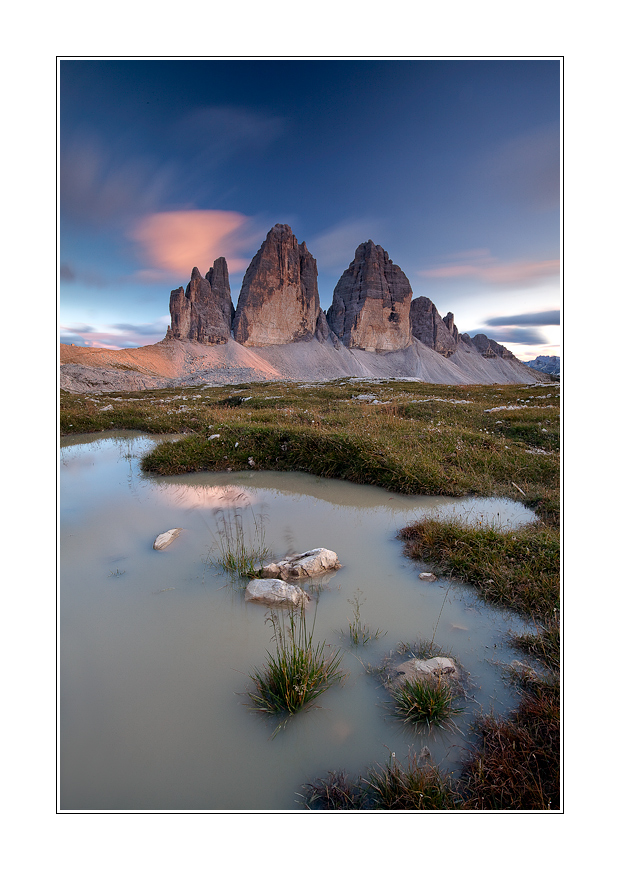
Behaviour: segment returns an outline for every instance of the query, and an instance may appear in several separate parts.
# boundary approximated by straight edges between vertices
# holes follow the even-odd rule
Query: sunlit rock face
[[[370,240],[358,246],[353,260],[340,278],[334,291],[333,302],[326,315],[329,326],[346,347],[377,351],[395,351],[410,345],[409,310],[412,293],[410,283],[401,269],[391,261],[386,251]]]
[[[167,337],[209,344],[222,344],[229,341],[234,310],[232,305],[227,264],[225,257],[219,257],[204,278],[195,266],[192,272],[191,279],[184,294],[183,287],[171,291],[170,304],[171,325]]]
[[[251,262],[244,277],[233,325],[234,339],[241,344],[251,346],[281,345],[313,338],[320,312],[316,262],[303,241],[300,245],[287,224],[276,224],[269,232],[261,247]]]
[[[439,314],[436,307],[430,299],[422,296],[412,300],[409,319],[411,335],[445,357],[449,357],[455,352],[459,339],[459,334],[454,324],[454,315],[450,313],[443,319]]]

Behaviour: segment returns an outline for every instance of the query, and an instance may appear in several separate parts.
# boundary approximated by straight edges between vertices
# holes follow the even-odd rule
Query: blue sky
[[[272,225],[287,222],[317,260],[322,307],[329,308],[334,287],[360,243],[372,238],[409,277],[414,296],[431,297],[442,315],[452,310],[460,332],[483,332],[510,348],[521,359],[560,353],[559,224],[560,61],[553,60],[172,60],[62,60],[59,75],[60,119],[60,341],[104,347],[133,347],[158,341],[167,332],[169,291],[188,282],[194,265],[204,274],[217,256],[227,256],[235,303],[246,267]]]

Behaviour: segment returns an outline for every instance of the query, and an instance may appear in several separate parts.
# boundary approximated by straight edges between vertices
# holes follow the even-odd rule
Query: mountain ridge
[[[353,260],[337,282],[331,306],[325,314],[319,304],[316,262],[304,242],[299,243],[287,224],[274,225],[246,271],[236,308],[231,300],[226,258],[218,257],[204,278],[195,266],[185,292],[181,286],[171,292],[169,307],[172,322],[161,342],[133,349],[112,350],[60,345],[60,387],[73,392],[132,390],[203,383],[230,384],[261,380],[323,381],[344,377],[410,378],[433,383],[459,384],[478,383],[529,383],[550,379],[549,375],[521,363],[510,351],[481,333],[473,338],[458,331],[451,311],[442,319],[432,301],[425,297],[413,299],[409,280],[383,249],[370,240],[358,246]]]

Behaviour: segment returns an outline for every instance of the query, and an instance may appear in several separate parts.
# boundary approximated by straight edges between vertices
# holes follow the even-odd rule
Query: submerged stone
[[[437,580],[437,576],[431,572],[420,572],[419,575],[419,579],[425,581],[432,582]]]

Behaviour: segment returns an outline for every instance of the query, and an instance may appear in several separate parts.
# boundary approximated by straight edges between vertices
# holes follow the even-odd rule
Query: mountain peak
[[[410,336],[408,315],[412,292],[408,279],[399,267],[392,263],[386,251],[371,240],[357,246],[354,259],[339,280],[334,291],[332,304],[327,313],[327,320],[330,327],[346,347],[378,351],[390,351],[404,348],[410,344]]]

